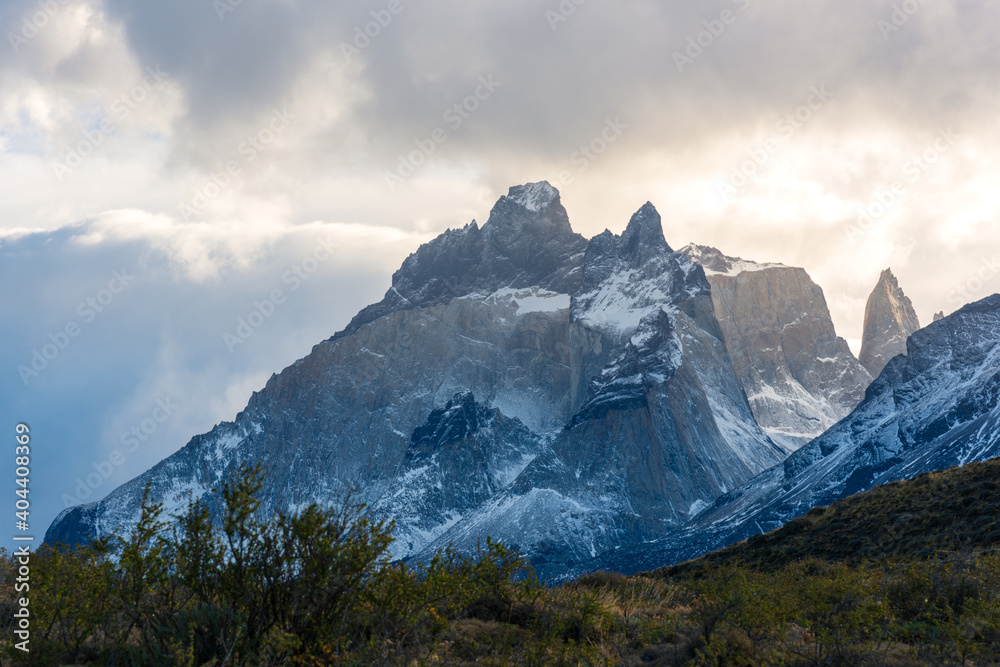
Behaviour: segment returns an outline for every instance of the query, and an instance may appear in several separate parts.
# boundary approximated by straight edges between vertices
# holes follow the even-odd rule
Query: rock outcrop
[[[888,362],[897,355],[906,353],[906,340],[911,334],[920,329],[919,321],[911,302],[904,294],[891,270],[886,268],[881,274],[878,282],[866,303],[863,338],[859,360],[873,377],[877,377]]]

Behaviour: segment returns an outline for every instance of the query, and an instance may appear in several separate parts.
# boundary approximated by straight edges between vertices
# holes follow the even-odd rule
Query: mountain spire
[[[910,335],[921,328],[917,315],[909,298],[904,294],[891,270],[887,268],[882,272],[878,281],[866,304],[862,347],[859,359],[873,377],[877,377],[891,358],[901,354],[906,354],[906,342]]]

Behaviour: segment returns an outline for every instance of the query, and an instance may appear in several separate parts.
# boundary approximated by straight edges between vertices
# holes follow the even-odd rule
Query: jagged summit
[[[693,261],[701,265],[707,274],[721,274],[733,276],[746,271],[755,271],[786,266],[779,263],[760,263],[726,255],[716,248],[692,243],[678,250],[686,255]]]
[[[523,288],[537,286],[553,292],[569,294],[579,287],[586,239],[573,231],[557,190],[545,182],[514,187],[494,205],[488,220],[481,228],[473,222],[460,229],[448,230],[410,255],[392,276],[392,285],[381,301],[362,310],[336,338],[353,333],[366,324],[395,311],[448,303],[453,299],[475,293],[489,294],[504,288]]]
[[[669,307],[698,296],[709,296],[710,289],[702,269],[688,260],[683,254],[673,252],[664,237],[660,215],[652,204],[647,202],[632,217],[620,237],[607,230],[591,239],[585,254],[581,287],[574,297],[574,319],[595,324],[610,323],[621,331],[634,332],[641,319],[663,306]]]
[[[906,341],[909,336],[921,328],[917,315],[910,300],[903,292],[890,268],[886,268],[881,274],[877,283],[866,304],[863,339],[859,360],[873,377],[877,377],[891,358],[899,354],[906,354]]]
[[[429,416],[427,422],[414,430],[411,439],[410,447],[418,450],[427,449],[433,450],[436,445],[464,438],[479,429],[479,422],[476,402],[472,392],[466,391],[455,395],[442,409],[433,410]]]
[[[634,265],[638,266],[644,263],[652,256],[673,252],[665,239],[660,215],[652,203],[646,202],[632,217],[621,237],[621,252],[631,258]]]
[[[546,181],[541,181],[518,186],[514,186],[509,189],[508,195],[500,200],[508,199],[522,206],[530,212],[540,212],[549,206],[554,202],[559,204],[560,192]]]

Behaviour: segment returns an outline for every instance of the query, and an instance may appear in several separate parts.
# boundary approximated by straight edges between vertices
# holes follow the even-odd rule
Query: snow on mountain
[[[395,541],[392,546],[393,557],[402,558],[417,553],[458,523],[464,515],[478,507],[511,484],[544,449],[543,440],[518,420],[505,417],[500,410],[488,408],[476,402],[474,395],[468,392],[454,396],[443,408],[432,411],[425,423],[415,429],[392,487],[372,505],[374,514],[396,521]]]
[[[779,263],[761,263],[727,256],[714,247],[699,245],[691,243],[680,249],[690,260],[702,266],[707,276],[716,275],[736,276],[745,271],[759,271],[771,268],[780,268],[786,266]]]
[[[521,186],[512,187],[507,197],[514,202],[522,206],[528,211],[538,213],[548,206],[559,197],[558,191],[545,181]]]

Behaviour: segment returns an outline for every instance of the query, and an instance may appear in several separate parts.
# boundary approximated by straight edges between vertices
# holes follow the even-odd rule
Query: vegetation
[[[779,529],[712,553],[692,563],[670,568],[669,575],[681,574],[690,567],[737,562],[759,568],[770,568],[807,558],[858,563],[868,560],[926,558],[940,551],[980,554],[1000,552],[1000,458],[989,461],[923,474],[906,481],[889,483],[839,501],[828,507],[817,507]]]
[[[106,540],[73,550],[45,548],[31,557],[32,651],[27,655],[14,649],[9,626],[2,635],[5,664],[217,665],[915,665],[1000,665],[1000,555],[981,550],[921,552],[934,542],[917,534],[909,547],[887,545],[867,559],[846,551],[833,537],[849,529],[831,518],[857,505],[859,498],[811,515],[807,528],[771,534],[753,550],[746,545],[683,566],[635,576],[598,573],[558,586],[541,586],[517,551],[489,541],[471,558],[446,550],[426,564],[405,565],[388,561],[391,526],[366,520],[362,508],[346,503],[334,510],[311,507],[295,515],[262,516],[255,495],[260,487],[260,472],[251,469],[222,487],[217,517],[202,502],[194,503],[178,522],[165,522],[160,507],[146,501],[137,529],[125,540]],[[865,495],[891,517],[897,506],[925,498],[929,506],[950,503],[965,508],[963,497],[937,498],[941,488],[960,493],[979,487],[972,477],[985,472],[965,469],[932,475]],[[13,560],[2,559],[0,623],[9,624],[14,607]],[[824,551],[800,535],[809,531],[830,548]],[[914,506],[912,522],[923,522],[919,504]],[[767,553],[784,555],[769,564]],[[944,542],[964,549],[969,542]]]

